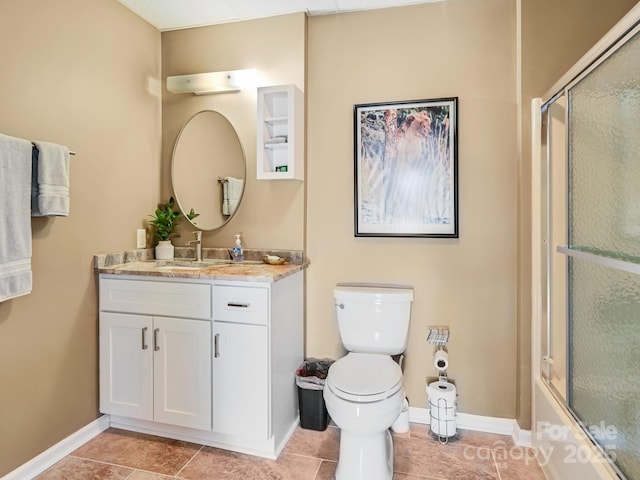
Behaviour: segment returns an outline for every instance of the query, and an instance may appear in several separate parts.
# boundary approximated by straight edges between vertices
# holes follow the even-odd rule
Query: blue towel
[[[32,145],[29,141],[15,138],[0,134],[0,201],[3,206],[3,212],[0,216],[0,302],[30,293],[32,289],[31,257],[32,251],[30,208],[31,165]]]
[[[69,149],[64,146],[38,141],[32,155],[33,168],[32,173],[31,204],[31,216],[68,216],[69,212]]]

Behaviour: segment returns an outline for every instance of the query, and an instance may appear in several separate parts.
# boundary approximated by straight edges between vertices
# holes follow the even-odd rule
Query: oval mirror
[[[238,135],[228,119],[218,112],[207,110],[195,114],[182,128],[177,138],[172,157],[172,184],[176,202],[180,210],[186,216],[193,209],[199,216],[189,221],[199,230],[210,231],[218,229],[231,219],[237,210],[243,195],[246,178],[245,156]]]

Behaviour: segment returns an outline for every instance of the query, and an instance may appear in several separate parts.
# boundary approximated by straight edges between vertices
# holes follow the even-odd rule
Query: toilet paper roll
[[[429,384],[427,388],[428,401],[431,409],[435,408],[440,411],[440,418],[446,420],[455,419],[455,411],[456,397],[457,393],[454,385],[450,383],[441,381],[437,381]]]
[[[430,428],[433,433],[440,437],[450,437],[456,435],[456,387],[448,382],[440,381],[430,383],[427,387],[427,392],[430,411]]]
[[[448,366],[448,353],[444,350],[441,349],[436,351],[434,362],[435,369],[439,372],[443,372],[447,370]]]

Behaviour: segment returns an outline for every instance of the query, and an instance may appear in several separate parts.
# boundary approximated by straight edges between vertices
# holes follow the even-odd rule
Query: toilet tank
[[[413,295],[413,288],[406,286],[396,286],[372,284],[338,284],[334,290],[334,296],[336,307],[338,324],[343,345],[348,351],[364,353],[378,353],[392,355],[402,353],[406,348]]]

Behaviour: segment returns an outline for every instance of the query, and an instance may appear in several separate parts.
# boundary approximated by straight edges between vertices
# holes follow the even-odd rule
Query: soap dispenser
[[[235,262],[240,262],[244,260],[243,250],[242,245],[241,238],[241,234],[236,234],[235,237],[236,237],[235,244],[232,250],[232,255],[234,263]]]

